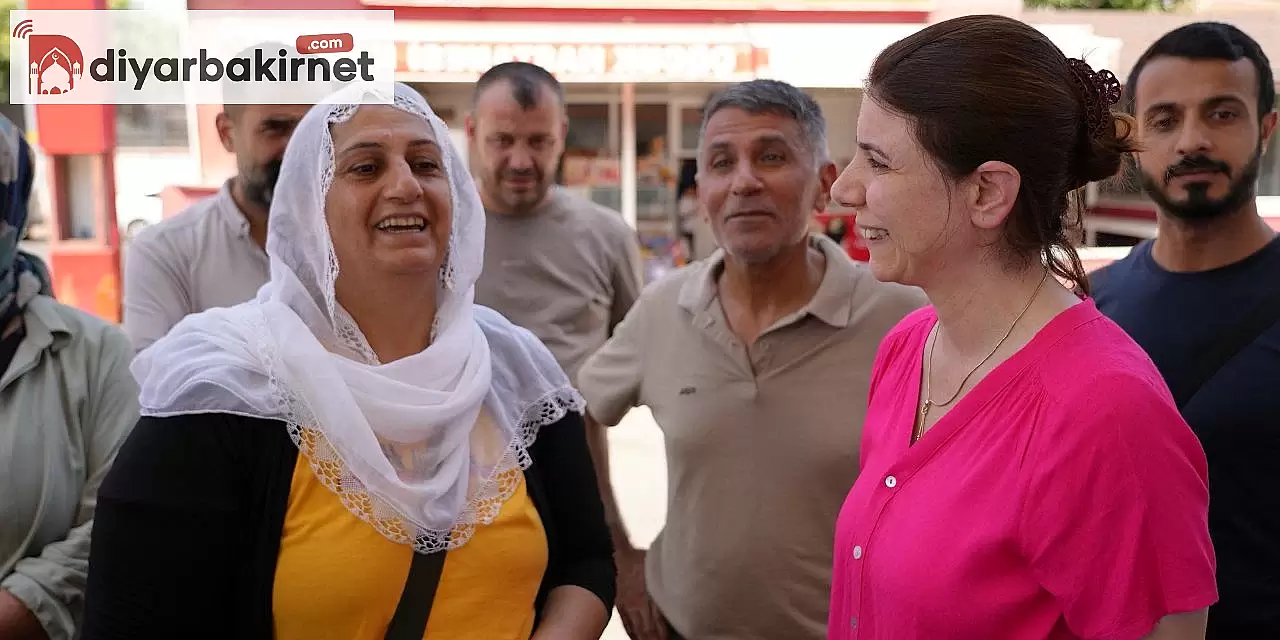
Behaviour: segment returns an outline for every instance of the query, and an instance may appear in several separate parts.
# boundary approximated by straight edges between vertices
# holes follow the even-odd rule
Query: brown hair
[[[867,95],[879,104],[909,119],[916,139],[946,176],[955,180],[969,175],[987,160],[1007,162],[1021,174],[1020,193],[1002,233],[1008,250],[1022,265],[1040,256],[1052,273],[1073,283],[1081,292],[1088,293],[1087,276],[1069,235],[1080,224],[1079,207],[1072,207],[1072,194],[1087,183],[1116,175],[1131,146],[1132,121],[1111,111],[1102,76],[1113,81],[1108,71],[1095,75],[1087,66],[1073,70],[1073,65],[1045,35],[1023,22],[1000,16],[975,14],[934,24],[888,47],[875,59],[867,85]]]

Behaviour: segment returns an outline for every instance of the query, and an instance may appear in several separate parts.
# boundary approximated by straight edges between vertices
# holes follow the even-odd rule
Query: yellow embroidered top
[[[398,604],[412,560],[412,548],[388,540],[345,507],[338,497],[316,478],[307,459],[300,455],[292,479],[274,585],[275,640],[381,640]],[[478,527],[469,543],[447,553],[425,636],[429,639],[466,640],[529,639],[535,620],[534,601],[547,566],[548,554],[545,530],[521,476],[520,485],[491,525]]]

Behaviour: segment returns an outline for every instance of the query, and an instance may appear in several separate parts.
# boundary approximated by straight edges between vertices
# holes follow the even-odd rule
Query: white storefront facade
[[[418,88],[446,121],[465,148],[463,126],[475,78],[495,63],[511,60],[531,61],[550,70],[565,86],[571,127],[560,182],[588,197],[619,210],[640,232],[649,252],[661,257],[673,235],[678,197],[690,184],[703,103],[716,91],[729,84],[755,78],[780,79],[807,90],[821,106],[828,122],[828,141],[832,158],[841,168],[852,157],[863,83],[877,54],[888,45],[922,28],[925,24],[720,24],[674,25],[633,24],[424,22],[397,22],[398,55],[397,78]],[[1087,27],[1055,25],[1041,29],[1071,55],[1085,56],[1094,66],[1110,66],[1120,45],[1118,40],[1095,37]]]

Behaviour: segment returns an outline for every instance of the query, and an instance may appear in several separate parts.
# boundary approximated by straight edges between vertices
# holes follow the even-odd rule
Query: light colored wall
[[[1090,26],[1096,35],[1123,40],[1112,70],[1123,82],[1136,61],[1147,48],[1166,33],[1186,24],[1198,21],[1219,21],[1234,25],[1255,39],[1268,54],[1274,70],[1280,73],[1280,23],[1280,9],[1248,9],[1215,7],[1211,10],[1199,13],[1159,13],[1116,11],[1071,11],[1027,10],[1019,18],[1035,25],[1065,24]]]
[[[152,225],[162,219],[162,208],[160,199],[154,196],[167,186],[200,184],[200,159],[187,148],[150,149],[124,148],[115,152],[116,202],[117,221],[122,231],[134,220],[140,220]]]
[[[818,90],[810,92],[818,103],[827,121],[828,146],[832,161],[841,169],[852,156],[856,148],[856,136],[857,118],[863,94],[861,90],[848,89],[844,90]]]

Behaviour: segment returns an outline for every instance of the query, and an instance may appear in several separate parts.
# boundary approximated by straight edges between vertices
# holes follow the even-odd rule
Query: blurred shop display
[[[668,141],[668,104],[637,104],[636,110],[636,228],[648,282],[688,262],[688,250],[679,242],[676,179],[673,156]],[[616,211],[623,209],[621,154],[611,151],[618,146],[611,119],[609,104],[571,103],[568,107],[570,125],[559,177],[562,185],[599,204]]]
[[[168,218],[182,211],[199,200],[216,195],[219,187],[203,185],[169,185],[155,195],[160,204],[162,218]]]
[[[869,253],[857,233],[855,225],[856,217],[852,212],[835,210],[829,210],[814,216],[812,227],[812,231],[823,234],[840,245],[851,258],[857,261],[865,262],[869,260]]]

